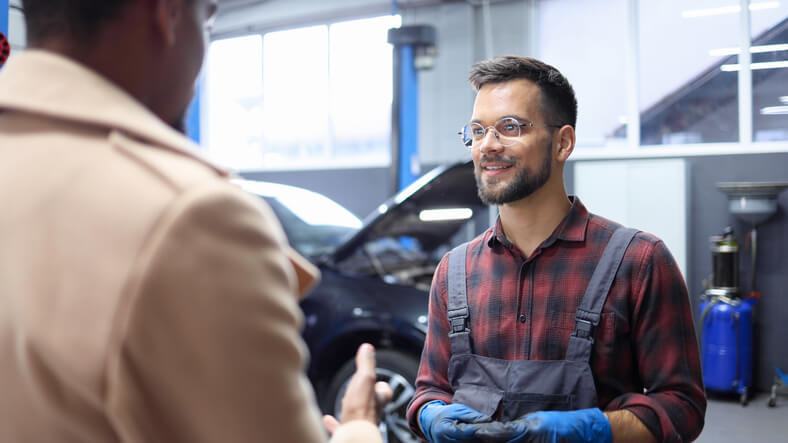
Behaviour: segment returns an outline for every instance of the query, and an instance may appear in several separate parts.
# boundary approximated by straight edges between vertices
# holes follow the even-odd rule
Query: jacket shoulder
[[[186,150],[157,145],[131,136],[119,131],[112,131],[109,136],[109,142],[116,151],[138,165],[152,176],[163,182],[177,192],[211,180],[225,180],[230,176],[227,172],[202,158],[197,154]]]

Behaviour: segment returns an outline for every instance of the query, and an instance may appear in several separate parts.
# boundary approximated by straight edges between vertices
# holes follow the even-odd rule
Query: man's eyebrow
[[[515,114],[508,114],[510,115],[505,115],[498,118],[494,121],[496,122],[506,118],[512,118],[518,121],[523,122],[533,122],[529,119]],[[473,119],[468,123],[476,123],[483,124],[483,122],[479,119]]]
[[[531,119],[526,118],[519,115],[508,115],[504,117],[501,118],[513,118],[521,122],[531,122]]]

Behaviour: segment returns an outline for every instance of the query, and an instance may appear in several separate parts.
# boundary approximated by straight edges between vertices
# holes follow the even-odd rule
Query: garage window
[[[392,89],[392,47],[386,41],[388,29],[399,25],[399,16],[384,16],[266,33],[214,41],[209,50],[206,69],[205,129],[203,135],[209,156],[222,165],[238,170],[292,170],[387,166],[390,161],[390,144]]]

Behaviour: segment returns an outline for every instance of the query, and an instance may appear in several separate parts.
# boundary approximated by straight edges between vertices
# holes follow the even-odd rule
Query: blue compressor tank
[[[752,323],[754,306],[757,301],[756,297],[740,298],[724,298],[712,297],[702,301],[700,305],[701,319],[701,358],[704,382],[706,389],[721,392],[736,392],[742,396],[742,402],[746,403],[747,391],[752,382]]]

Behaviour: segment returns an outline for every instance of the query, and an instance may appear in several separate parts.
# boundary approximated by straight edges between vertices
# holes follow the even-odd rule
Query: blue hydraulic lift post
[[[400,69],[399,76],[399,133],[398,140],[399,144],[397,165],[398,190],[402,190],[410,184],[417,178],[419,161],[418,156],[418,122],[419,116],[418,101],[419,93],[417,72],[414,65],[414,49],[412,45],[403,45],[398,48],[399,52],[399,65]]]
[[[9,0],[0,0],[0,43],[2,43],[2,53],[0,53],[0,70],[6,61],[6,57],[10,54],[5,51],[9,48],[6,48],[5,40],[8,40],[10,44],[9,29]],[[2,38],[3,35],[6,38]]]
[[[0,30],[7,38],[9,35],[9,0],[0,0]]]
[[[186,132],[189,138],[199,145],[201,140],[200,134],[201,104],[201,94],[203,87],[203,77],[201,74],[197,80],[194,97],[187,111],[185,125]]]
[[[397,191],[402,190],[415,181],[420,173],[420,166],[418,140],[419,136],[419,95],[418,70],[431,67],[431,55],[435,42],[435,28],[430,25],[409,25],[389,29],[387,41],[394,46],[394,111],[392,115],[392,172],[394,187]]]

